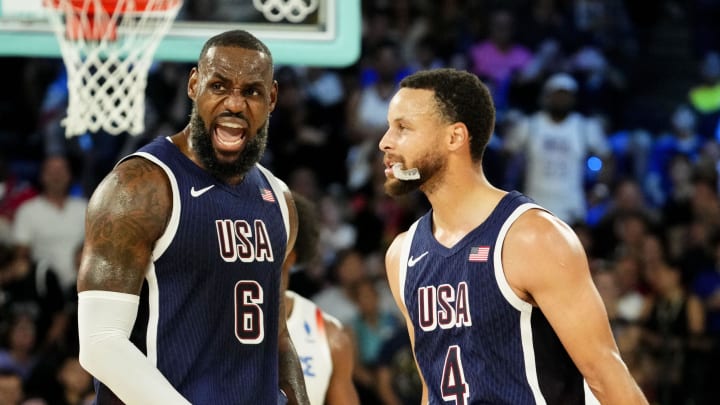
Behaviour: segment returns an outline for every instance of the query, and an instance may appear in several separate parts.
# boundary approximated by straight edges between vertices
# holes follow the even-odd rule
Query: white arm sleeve
[[[129,337],[135,321],[139,304],[139,296],[135,295],[108,291],[91,290],[78,293],[78,320],[80,351],[79,359],[82,366],[106,386],[126,404],[190,404],[187,400],[180,395],[160,372],[137,347],[130,342]]]

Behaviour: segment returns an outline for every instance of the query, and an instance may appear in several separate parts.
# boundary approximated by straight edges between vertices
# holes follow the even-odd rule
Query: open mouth
[[[246,137],[247,125],[243,122],[239,120],[234,120],[232,121],[222,121],[217,123],[214,129],[214,136],[220,146],[227,148],[239,148],[244,142]]]

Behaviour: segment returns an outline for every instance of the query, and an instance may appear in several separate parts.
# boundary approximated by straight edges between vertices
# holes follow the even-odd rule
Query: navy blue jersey
[[[289,223],[281,182],[259,165],[250,170],[239,185],[231,186],[219,181],[197,166],[166,138],[158,138],[132,155],[150,160],[162,168],[169,179],[172,190],[172,214],[165,231],[156,244],[141,298],[139,313],[131,339],[177,390],[193,404],[277,404],[279,388],[278,375],[278,331],[281,267],[286,252]],[[106,387],[97,383],[99,404],[119,402]]]
[[[430,404],[550,404],[554,405],[596,403],[579,372],[541,311],[521,299],[513,292],[504,275],[501,259],[501,251],[508,229],[518,217],[529,209],[540,208],[518,192],[511,192],[504,197],[486,220],[451,248],[441,245],[434,237],[432,231],[432,211],[423,216],[408,230],[401,257],[399,290],[414,328],[415,353],[421,372],[428,387]]]

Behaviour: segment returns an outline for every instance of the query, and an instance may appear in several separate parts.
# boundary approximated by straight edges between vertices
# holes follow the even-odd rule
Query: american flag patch
[[[472,247],[468,259],[471,262],[486,262],[488,259],[490,248],[490,246],[480,246],[476,247]]]
[[[260,193],[263,200],[269,202],[273,203],[276,201],[273,194],[272,194],[271,190],[270,190],[266,188],[260,188]]]

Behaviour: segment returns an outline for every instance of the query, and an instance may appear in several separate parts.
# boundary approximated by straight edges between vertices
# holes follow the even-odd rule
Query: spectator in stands
[[[569,224],[585,220],[587,211],[584,182],[586,167],[586,159],[592,154],[603,159],[609,158],[609,148],[599,121],[588,118],[574,111],[575,97],[578,87],[577,83],[569,74],[561,73],[552,76],[547,80],[543,88],[541,110],[511,128],[506,135],[505,150],[512,155],[519,155],[523,157],[525,166],[524,193],[532,198]]]
[[[320,251],[324,264],[329,265],[335,261],[338,253],[351,248],[355,245],[357,238],[357,229],[349,222],[350,208],[347,202],[342,195],[328,194],[321,197],[319,202],[320,210]]]
[[[317,104],[309,101],[302,77],[295,68],[284,66],[275,71],[279,87],[283,89],[283,97],[279,99],[270,119],[270,124],[279,135],[271,139],[268,145],[271,150],[269,164],[281,178],[287,178],[296,168],[304,167],[312,170],[320,182],[326,184],[334,180],[344,181],[344,177],[337,176],[339,170],[341,175],[344,168],[343,155],[343,146],[337,141],[341,136],[332,126],[327,124],[332,116],[327,114],[333,109],[324,110]]]
[[[73,177],[68,160],[62,156],[49,156],[43,161],[40,174],[41,194],[21,205],[18,210],[13,226],[13,235],[17,250],[18,258],[45,265],[55,271],[61,286],[65,291],[75,285],[77,276],[74,264],[74,254],[76,248],[84,238],[84,225],[87,202],[84,198],[71,196],[69,192]]]
[[[706,315],[707,332],[716,339],[717,349],[720,349],[720,235],[715,235],[712,242],[713,247],[714,261],[711,265],[700,271],[693,281],[692,286],[692,292],[696,294],[702,300]]]
[[[650,154],[648,173],[645,184],[645,188],[654,206],[659,207],[664,205],[668,197],[668,193],[672,191],[671,174],[669,170],[672,159],[679,154],[687,157],[691,163],[696,163],[706,140],[696,131],[697,123],[694,112],[688,107],[684,105],[678,105],[670,118],[670,130],[659,135],[655,141]]]
[[[680,269],[674,264],[666,262],[644,270],[652,288],[652,298],[648,301],[644,314],[645,330],[643,336],[643,342],[652,352],[658,367],[656,392],[657,404],[664,405],[692,403],[685,401],[692,400],[697,392],[693,389],[699,381],[692,372],[699,360],[697,346],[704,332],[705,326],[704,314],[701,302],[697,296],[688,293],[682,284]]]
[[[363,256],[358,252],[352,249],[346,249],[338,254],[332,267],[330,277],[334,282],[312,297],[312,301],[316,303],[321,309],[338,319],[343,325],[350,325],[353,320],[358,314],[358,307],[352,299],[352,290],[355,284],[366,276],[366,270]]]
[[[398,328],[393,336],[384,342],[378,357],[376,370],[377,380],[377,392],[384,405],[415,405],[421,402],[422,385],[415,361],[407,331],[402,328]]]
[[[476,18],[483,14],[472,10],[468,10],[471,5],[461,0],[447,0],[440,2],[433,1],[429,2],[426,17],[429,26],[427,35],[432,39],[434,47],[445,64],[451,66],[459,68],[466,67],[466,52],[472,41],[472,33]]]
[[[628,215],[635,216],[641,216],[646,224],[653,230],[659,220],[657,213],[646,204],[644,195],[640,185],[637,181],[631,178],[624,178],[612,185],[611,196],[611,200],[607,205],[602,213],[598,222],[593,228],[593,232],[596,250],[596,254],[601,257],[613,258],[616,253],[616,249],[623,235],[619,235],[619,221]]]
[[[320,308],[336,318],[345,325],[350,325],[358,314],[359,309],[353,298],[353,292],[356,284],[370,275],[366,257],[355,249],[351,248],[339,252],[330,270],[329,278],[332,282],[311,298]],[[383,311],[397,313],[397,307],[388,289],[386,279],[375,280],[376,290],[379,294],[380,306]]]
[[[637,43],[634,34],[633,25],[625,2],[621,0],[585,0],[572,2],[573,25],[577,31],[576,37],[584,41],[583,45],[590,44],[597,44],[603,53],[612,55],[616,58],[629,57],[637,51]]]
[[[371,162],[373,154],[377,154],[376,145],[387,128],[386,115],[390,100],[396,89],[398,76],[403,67],[398,46],[394,42],[385,41],[372,51],[371,66],[366,72],[369,77],[369,83],[358,88],[350,95],[347,106],[347,131],[351,145],[347,157],[348,172],[347,187],[351,190],[355,190],[365,184],[371,176]]]
[[[703,304],[706,322],[706,333],[708,337],[707,354],[704,362],[699,362],[700,372],[705,372],[704,381],[700,388],[701,396],[704,401],[698,401],[699,404],[710,404],[720,398],[720,386],[711,376],[718,374],[712,371],[720,365],[720,237],[716,234],[712,242],[714,261],[712,265],[699,272],[691,284],[691,293],[696,294]]]
[[[7,369],[0,369],[0,405],[20,405],[25,397],[23,389],[21,376],[16,371]]]
[[[532,51],[515,40],[515,23],[514,16],[509,10],[499,9],[492,12],[490,16],[488,37],[475,44],[468,49],[469,54],[470,70],[483,80],[488,86],[493,97],[496,107],[499,112],[505,111],[508,107],[508,95],[510,87],[514,81],[522,81],[526,80],[522,71],[534,60]]]
[[[445,62],[437,55],[437,51],[433,46],[432,38],[427,37],[423,37],[416,43],[408,62],[410,72],[414,72],[420,70],[424,70],[445,67]]]
[[[691,105],[699,115],[698,132],[707,138],[712,138],[718,125],[720,124],[720,50],[707,52],[704,56],[700,66],[700,81],[691,87],[688,94],[688,98]]]
[[[22,179],[9,168],[7,157],[0,151],[0,243],[9,243],[11,240],[11,228],[15,215],[16,211],[21,204],[32,197],[36,196],[37,191],[31,183]]]
[[[353,335],[357,354],[353,375],[362,403],[380,403],[380,398],[378,388],[377,367],[382,347],[397,331],[401,325],[399,319],[394,314],[382,308],[379,295],[373,279],[365,277],[354,284],[352,290],[352,298],[358,309],[358,313],[349,325]]]
[[[0,319],[11,319],[18,310],[30,313],[36,325],[38,345],[44,346],[56,337],[51,331],[55,331],[62,323],[65,300],[64,293],[54,272],[26,260],[16,260],[16,252],[12,247],[0,244]]]
[[[347,92],[343,81],[343,77],[338,70],[314,67],[308,67],[305,72],[303,86],[307,107],[307,122],[327,134],[325,141],[318,147],[324,154],[319,162],[314,162],[316,166],[312,166],[316,171],[320,182],[325,186],[332,184],[344,184],[347,177],[345,159],[349,145],[345,132]]]
[[[37,358],[37,339],[35,320],[31,313],[21,309],[12,314],[11,318],[5,320],[6,324],[3,338],[0,344],[0,369],[11,370],[15,372],[25,381],[29,378],[36,364]]]

